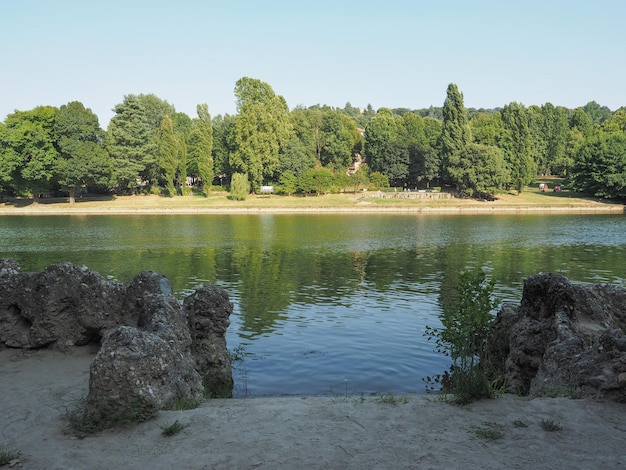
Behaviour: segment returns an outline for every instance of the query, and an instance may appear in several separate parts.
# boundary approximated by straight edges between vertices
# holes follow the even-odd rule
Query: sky
[[[40,105],[60,106],[77,100],[98,115],[101,126],[106,129],[115,107],[128,94],[154,94],[194,118],[197,104],[206,103],[212,116],[237,113],[234,90],[237,81],[244,76],[261,80],[285,98],[290,108],[320,104],[343,108],[347,102],[356,107],[417,109],[443,105],[448,84],[455,83],[463,94],[465,107],[496,108],[515,101],[528,106],[550,103],[571,108],[582,106],[592,100],[613,110],[626,105],[626,3],[622,0],[491,0],[427,0],[315,0],[169,0],[0,0],[0,121],[16,110],[28,110]]]

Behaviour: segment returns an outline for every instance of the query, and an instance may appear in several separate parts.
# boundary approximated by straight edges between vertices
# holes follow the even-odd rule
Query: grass
[[[8,465],[9,464],[13,461],[19,458],[20,454],[19,452],[7,450],[3,450],[5,451],[0,451],[0,466]]]
[[[94,214],[152,212],[180,213],[191,212],[213,212],[288,211],[344,210],[368,212],[374,210],[455,210],[484,209],[507,211],[570,209],[595,211],[606,210],[624,210],[621,204],[598,204],[599,200],[568,191],[539,193],[538,182],[548,182],[551,188],[562,180],[551,178],[541,178],[534,182],[523,193],[510,192],[499,195],[495,201],[488,202],[469,199],[386,199],[370,197],[361,193],[358,200],[353,193],[331,194],[320,196],[249,195],[244,202],[231,200],[226,192],[213,193],[209,196],[181,196],[173,198],[151,195],[78,198],[75,205],[70,205],[67,198],[43,198],[36,207],[30,199],[15,199],[0,205],[0,210],[4,213],[37,211],[37,213],[90,213]]]
[[[541,424],[542,428],[546,431],[551,432],[553,432],[562,430],[562,426],[558,423],[550,419],[542,419]]]
[[[400,396],[397,396],[393,394],[379,394],[374,400],[379,403],[383,403],[395,405],[400,404],[405,404],[409,401],[408,397],[404,395]]]
[[[500,439],[504,437],[503,426],[497,423],[491,422],[486,422],[481,426],[472,426],[471,431],[478,437],[482,439],[492,441]]]
[[[161,425],[162,435],[166,437],[170,437],[175,435],[179,433],[183,430],[188,427],[188,425],[184,425],[177,420],[172,423],[165,425]]]

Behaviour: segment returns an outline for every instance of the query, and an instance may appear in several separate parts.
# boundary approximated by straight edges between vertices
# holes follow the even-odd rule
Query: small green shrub
[[[7,450],[3,450],[5,451],[0,451],[0,466],[8,465],[9,464],[13,461],[19,458],[20,454],[21,453],[13,451]]]
[[[161,425],[162,435],[166,437],[170,437],[175,435],[185,429],[189,425],[184,425],[177,420],[172,423],[165,425]]]
[[[242,201],[246,199],[250,192],[250,185],[247,174],[233,173],[231,180],[230,191],[230,195],[231,199],[238,201]]]
[[[405,404],[409,401],[407,396],[397,396],[393,394],[381,394],[377,396],[376,401],[380,403],[385,403],[394,405],[401,404]]]
[[[491,441],[500,439],[504,437],[503,426],[497,423],[491,422],[486,422],[481,426],[472,426],[471,431],[478,437],[482,439]]]
[[[496,320],[492,312],[500,303],[493,298],[494,280],[487,281],[483,270],[476,273],[467,271],[460,274],[457,290],[457,296],[444,306],[440,319],[442,328],[426,327],[425,334],[428,340],[434,340],[436,345],[435,351],[450,357],[452,362],[449,370],[440,375],[426,378],[427,388],[434,390],[439,385],[441,393],[453,395],[453,403],[465,404],[477,399],[501,396],[506,389],[506,383],[503,377],[495,373],[486,357],[486,348]]]
[[[562,430],[562,426],[558,423],[557,423],[550,419],[542,419],[541,424],[542,428],[546,431],[551,432],[558,431]]]

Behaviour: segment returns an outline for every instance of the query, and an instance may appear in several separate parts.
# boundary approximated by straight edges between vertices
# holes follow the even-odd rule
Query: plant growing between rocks
[[[449,308],[445,308],[440,316],[442,328],[426,327],[425,336],[430,340],[434,340],[436,345],[435,351],[450,357],[452,362],[449,370],[434,377],[426,377],[429,390],[434,390],[439,385],[439,390],[444,396],[453,395],[452,402],[459,404],[466,404],[477,399],[497,397],[504,393],[506,386],[504,378],[495,373],[486,356],[486,349],[495,321],[495,317],[492,312],[498,307],[499,302],[493,298],[495,279],[487,280],[484,270],[475,273],[468,271],[461,272],[457,288],[457,295]]]
[[[20,457],[20,453],[15,451],[7,450],[2,450],[4,451],[0,451],[0,466],[9,465],[13,462],[15,462]]]
[[[166,437],[170,437],[175,435],[185,429],[188,425],[183,424],[176,420],[174,422],[166,425],[161,425],[162,435]]]

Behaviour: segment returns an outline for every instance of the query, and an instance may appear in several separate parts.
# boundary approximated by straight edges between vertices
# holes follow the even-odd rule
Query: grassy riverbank
[[[173,198],[151,195],[79,198],[75,204],[69,204],[68,198],[45,198],[35,205],[31,199],[13,199],[0,204],[0,215],[106,214],[165,213],[179,214],[190,213],[265,213],[334,212],[352,212],[357,213],[380,212],[457,213],[530,213],[538,212],[624,213],[625,204],[586,197],[569,191],[540,193],[536,184],[519,195],[513,192],[499,195],[495,201],[479,201],[471,199],[449,198],[443,199],[410,199],[377,197],[378,193],[334,194],[314,196],[251,195],[244,201],[232,201],[226,192],[214,193],[208,197],[198,196],[177,197]]]

